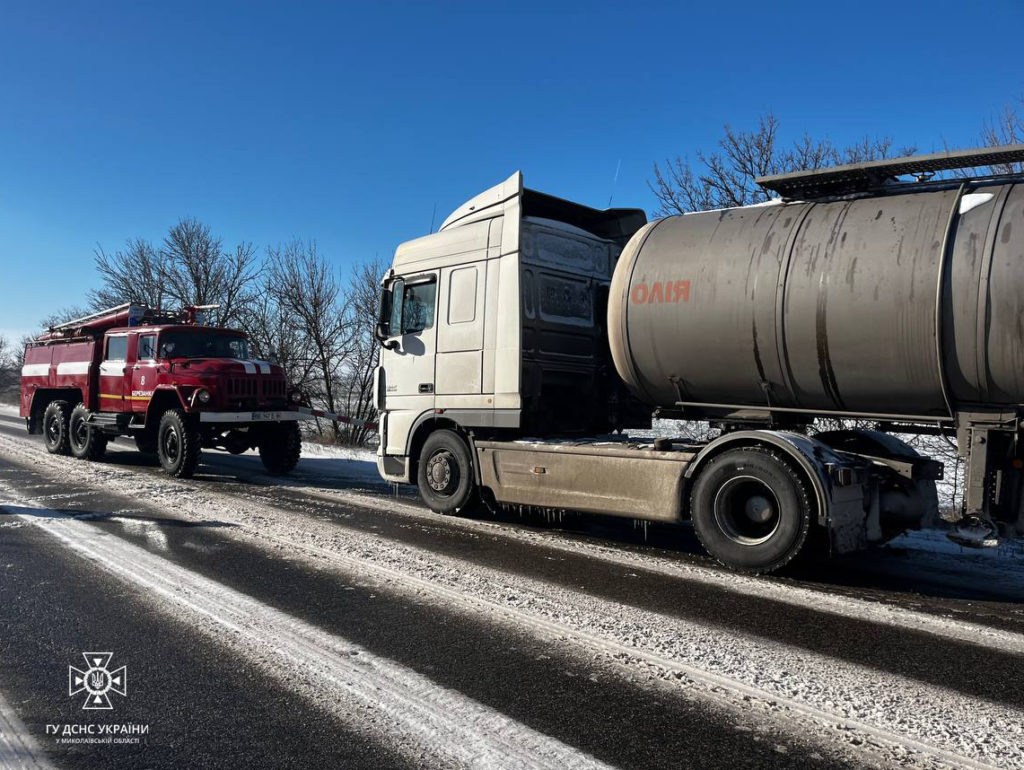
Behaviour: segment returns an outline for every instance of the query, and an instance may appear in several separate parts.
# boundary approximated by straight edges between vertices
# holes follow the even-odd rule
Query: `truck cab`
[[[383,283],[377,332],[383,347],[377,374],[377,405],[381,412],[378,467],[383,478],[398,482],[415,482],[423,446],[431,434],[442,428],[467,436],[535,435],[539,436],[582,435],[605,432],[623,423],[626,396],[611,367],[604,327],[609,285],[616,258],[629,237],[647,221],[643,211],[633,209],[597,210],[524,188],[520,172],[459,206],[435,233],[400,245]]]

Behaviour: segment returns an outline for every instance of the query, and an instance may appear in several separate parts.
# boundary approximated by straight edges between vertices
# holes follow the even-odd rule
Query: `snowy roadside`
[[[932,764],[927,757],[960,767],[1006,761],[1016,764],[1024,761],[1024,714],[941,688],[723,628],[686,621],[486,567],[338,526],[335,522],[305,518],[249,494],[243,497],[211,491],[201,483],[151,480],[148,501],[190,518],[209,519],[211,513],[241,525],[226,534],[289,553],[291,558],[359,580],[380,584],[400,593],[526,631],[560,646],[566,654],[583,655],[607,670],[716,701],[721,706],[754,712],[793,723],[828,743],[864,740],[878,746],[889,761]],[[113,466],[74,464],[44,454],[35,464],[38,470],[131,498],[138,493],[138,473]],[[973,640],[981,645],[1020,648],[1021,635],[1000,632]],[[0,444],[5,454],[37,457],[38,447],[0,435]],[[145,526],[131,516],[141,512],[130,506],[114,515],[131,527]],[[950,622],[948,630],[954,637],[971,630]],[[862,612],[868,607],[857,605],[841,610]],[[785,593],[788,586],[761,582]],[[412,507],[381,500],[396,509]],[[942,623],[928,632],[944,634]],[[430,517],[419,508],[414,515]]]
[[[328,445],[308,440],[303,442],[302,453],[303,460],[314,460],[315,464],[300,462],[299,470],[305,476],[314,475],[362,483],[370,487],[380,487],[384,484],[377,470],[375,449]],[[998,547],[982,549],[967,548],[954,543],[947,538],[945,529],[929,529],[916,532],[908,532],[891,541],[885,548],[917,554],[961,557],[966,560],[1004,561],[1024,564],[1024,537],[1011,539],[1003,538]],[[631,431],[630,435],[642,438],[680,435],[681,422],[657,419],[651,431]],[[9,404],[0,404],[0,414],[18,418],[18,406]],[[952,496],[953,481],[939,482],[941,495]],[[925,437],[933,441],[943,441],[932,437]]]

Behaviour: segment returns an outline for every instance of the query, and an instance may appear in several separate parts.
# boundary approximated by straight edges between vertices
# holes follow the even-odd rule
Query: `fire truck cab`
[[[79,459],[100,460],[108,444],[118,436],[132,436],[140,452],[156,453],[165,472],[183,478],[194,474],[202,448],[219,448],[235,454],[257,448],[267,470],[277,474],[290,472],[298,461],[302,444],[297,422],[310,417],[299,409],[304,399],[299,391],[289,388],[283,369],[273,362],[250,358],[248,338],[240,331],[202,325],[202,312],[210,308],[192,307],[173,315],[142,306],[126,304],[56,326],[27,345],[21,379],[20,412],[30,433],[42,433],[47,450],[54,454],[70,454]]]

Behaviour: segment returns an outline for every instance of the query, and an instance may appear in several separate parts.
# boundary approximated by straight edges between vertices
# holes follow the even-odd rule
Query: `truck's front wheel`
[[[188,478],[192,476],[197,466],[200,452],[200,438],[198,430],[181,409],[170,409],[163,414],[159,423],[157,452],[163,470],[170,475],[179,478]]]
[[[260,439],[258,446],[260,457],[267,471],[276,475],[286,474],[293,470],[299,461],[301,452],[301,434],[297,422],[285,422],[267,426],[263,435]]]
[[[66,455],[70,453],[69,435],[70,431],[69,421],[70,411],[70,406],[66,400],[55,400],[48,403],[43,416],[43,427],[44,443],[48,452],[52,454]]]
[[[473,500],[476,492],[469,448],[464,440],[456,433],[446,430],[439,430],[430,435],[425,442],[418,461],[417,481],[420,494],[431,510],[441,513],[451,513],[467,507]]]
[[[69,442],[71,454],[76,458],[97,461],[103,458],[107,447],[108,438],[99,430],[88,424],[89,411],[81,402],[72,410],[69,423]]]
[[[713,459],[698,477],[691,494],[691,514],[696,535],[708,552],[724,565],[741,571],[758,574],[775,571],[789,563],[800,551],[806,541],[812,518],[813,508],[806,485],[800,475],[776,452],[758,447],[730,450]]]

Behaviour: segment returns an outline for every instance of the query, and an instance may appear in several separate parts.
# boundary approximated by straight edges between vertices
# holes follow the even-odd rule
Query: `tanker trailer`
[[[999,529],[1020,525],[1023,454],[1018,441],[1024,394],[1024,174],[928,179],[939,171],[1024,160],[1024,145],[850,165],[758,180],[779,197],[763,205],[674,216],[649,223],[635,210],[598,211],[524,188],[519,174],[456,209],[438,233],[401,246],[384,284],[378,333],[383,343],[377,400],[383,414],[378,466],[385,479],[416,482],[433,511],[456,512],[482,497],[491,504],[592,512],[671,522],[689,519],[706,550],[729,567],[752,572],[772,572],[796,557],[817,529],[834,554],[859,549],[935,518],[942,466],[892,434],[954,437],[967,465],[964,500],[955,537],[970,545],[994,545]],[[675,437],[632,441],[620,429],[639,427],[637,403],[661,417],[707,421],[720,435],[704,443]],[[837,418],[846,427],[825,432],[814,430],[818,418]],[[619,431],[615,436],[593,436],[601,426]]]

